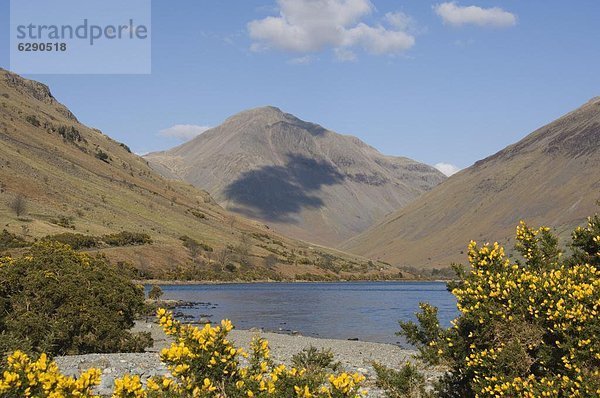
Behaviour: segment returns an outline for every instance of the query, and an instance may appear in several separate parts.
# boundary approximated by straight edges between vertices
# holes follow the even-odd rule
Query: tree
[[[278,257],[273,254],[268,254],[264,259],[264,264],[266,268],[271,269],[275,267],[278,263]]]
[[[19,194],[9,202],[9,208],[14,212],[17,217],[24,215],[27,209],[27,201],[26,199],[23,195]]]
[[[221,268],[221,270],[224,270],[226,266],[229,262],[231,260],[232,256],[231,250],[228,248],[224,248],[218,251],[217,251],[215,256],[215,260],[217,263]]]
[[[148,294],[148,297],[152,300],[159,300],[162,296],[164,293],[162,289],[157,285],[153,285],[151,289]]]
[[[249,256],[252,245],[250,238],[244,233],[240,238],[239,244],[234,248],[239,257],[239,262],[242,264],[248,265],[249,261]]]

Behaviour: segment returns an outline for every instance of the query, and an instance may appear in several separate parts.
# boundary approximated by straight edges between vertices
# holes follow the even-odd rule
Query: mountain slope
[[[126,145],[116,142],[99,131],[82,125],[66,107],[56,101],[47,86],[0,69],[0,216],[1,228],[32,241],[50,234],[77,233],[98,236],[124,231],[149,234],[154,243],[148,245],[109,247],[105,245],[93,250],[102,252],[114,261],[128,261],[146,275],[160,278],[239,279],[294,278],[298,275],[313,274],[311,278],[379,277],[385,274],[397,273],[397,269],[386,269],[380,274],[380,265],[371,265],[360,257],[286,238],[271,231],[264,225],[229,213],[219,206],[209,194],[186,183],[166,180],[151,169],[145,160],[131,153]],[[27,212],[18,216],[11,205],[17,197],[25,198]],[[179,238],[184,235],[190,237],[186,244]]]
[[[287,235],[322,244],[333,245],[361,232],[386,214],[406,204],[442,181],[445,177],[434,168],[406,158],[384,156],[357,138],[334,133],[318,125],[303,121],[274,107],[263,107],[242,112],[226,120],[223,124],[204,133],[189,142],[168,151],[150,154],[145,157],[156,170],[167,177],[177,177],[210,192],[220,204],[229,210],[267,223]]]
[[[552,226],[561,234],[566,234],[575,226],[584,222],[586,217],[599,210],[595,203],[600,197],[600,97],[590,101],[578,109],[539,129],[518,142],[460,172],[402,209],[394,213],[364,233],[344,243],[342,247],[359,254],[388,261],[392,263],[419,266],[446,266],[452,261],[465,261],[463,251],[470,240],[504,242],[510,248],[514,244],[509,241],[519,220]]]

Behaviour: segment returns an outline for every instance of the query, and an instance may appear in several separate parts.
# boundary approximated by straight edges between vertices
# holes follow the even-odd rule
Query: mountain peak
[[[446,178],[433,168],[408,159],[385,156],[356,138],[335,133],[317,124],[304,121],[272,105],[243,111],[229,118],[221,125],[174,149],[158,154],[149,154],[145,157],[162,175],[175,176],[211,192],[222,206],[237,213],[268,223],[281,232],[319,244],[336,244],[367,228],[384,215],[402,206]]]
[[[227,119],[225,120],[238,119],[243,119],[241,118],[249,119],[258,117],[265,118],[283,118],[287,115],[291,115],[284,112],[279,108],[274,106],[263,106],[245,110],[235,114]]]
[[[222,126],[226,126],[225,130],[229,131],[246,132],[252,132],[265,131],[276,126],[286,126],[295,130],[296,132],[303,131],[309,132],[312,136],[324,135],[328,130],[317,124],[302,120],[294,115],[283,111],[279,108],[274,106],[263,106],[242,111],[228,118],[223,122]]]

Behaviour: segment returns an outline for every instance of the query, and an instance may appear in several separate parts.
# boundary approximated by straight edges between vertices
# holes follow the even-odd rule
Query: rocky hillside
[[[584,223],[586,217],[600,210],[596,203],[600,198],[600,96],[588,102],[578,109],[539,129],[518,142],[460,172],[404,208],[394,213],[369,230],[345,243],[342,247],[359,254],[385,260],[395,264],[431,267],[446,266],[453,261],[465,262],[464,250],[470,239],[481,241],[498,241],[511,247],[516,225],[522,218],[531,224],[553,226],[560,235],[568,234],[574,226]]]
[[[318,125],[303,121],[274,107],[265,107],[245,111],[231,117],[219,126],[180,146],[165,152],[153,153],[146,156],[153,168],[167,177],[180,179],[206,190],[224,207],[239,214],[268,223],[286,235],[322,244],[334,245],[363,231],[386,214],[403,206],[442,181],[446,178],[434,168],[407,158],[385,156],[355,137],[337,134]]]
[[[127,145],[115,141],[98,130],[82,125],[69,110],[55,99],[47,86],[0,69],[0,224],[0,253],[7,248],[6,243],[19,238],[29,242],[56,234],[81,234],[94,237],[92,242],[73,235],[62,236],[61,240],[84,245],[84,249],[103,253],[113,260],[133,265],[140,276],[161,278],[222,279],[230,280],[280,278],[326,279],[383,277],[397,274],[398,270],[379,264],[368,263],[360,257],[290,239],[277,234],[264,225],[227,212],[214,201],[209,194],[186,183],[166,180],[148,166],[147,161],[131,153]],[[153,243],[135,241],[125,236],[111,236],[122,231],[148,235]]]

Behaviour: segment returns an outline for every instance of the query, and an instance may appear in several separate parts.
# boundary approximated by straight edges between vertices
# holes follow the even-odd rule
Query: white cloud
[[[434,165],[434,167],[447,176],[450,176],[460,171],[462,169],[452,164],[446,163],[441,162]]]
[[[353,51],[343,48],[335,48],[334,50],[334,54],[337,60],[341,62],[351,62],[356,61],[357,57],[355,53]]]
[[[296,65],[307,65],[313,62],[313,57],[310,55],[306,55],[304,56],[290,59],[288,62],[289,64]]]
[[[400,53],[412,47],[415,42],[414,37],[403,29],[409,21],[398,13],[390,13],[384,19],[393,27],[387,28],[380,24],[371,26],[360,21],[374,11],[374,5],[368,0],[277,0],[280,16],[272,16],[249,22],[248,29],[250,36],[254,41],[251,47],[253,51],[273,49],[302,53],[317,52],[328,48],[347,56],[352,48],[358,47],[376,55]]]
[[[504,27],[515,26],[517,19],[515,15],[498,7],[488,8],[483,8],[476,6],[460,6],[455,2],[446,2],[433,6],[435,13],[441,17],[444,23],[455,26],[459,26],[471,24],[472,25],[496,27]]]
[[[418,34],[423,33],[427,30],[424,28],[419,26],[419,25],[414,18],[402,12],[389,12],[385,14],[384,20],[391,26],[399,30],[407,32],[413,34]]]
[[[166,137],[176,138],[182,141],[188,141],[201,134],[212,127],[207,126],[203,126],[186,124],[178,124],[169,128],[159,131],[159,135]]]

